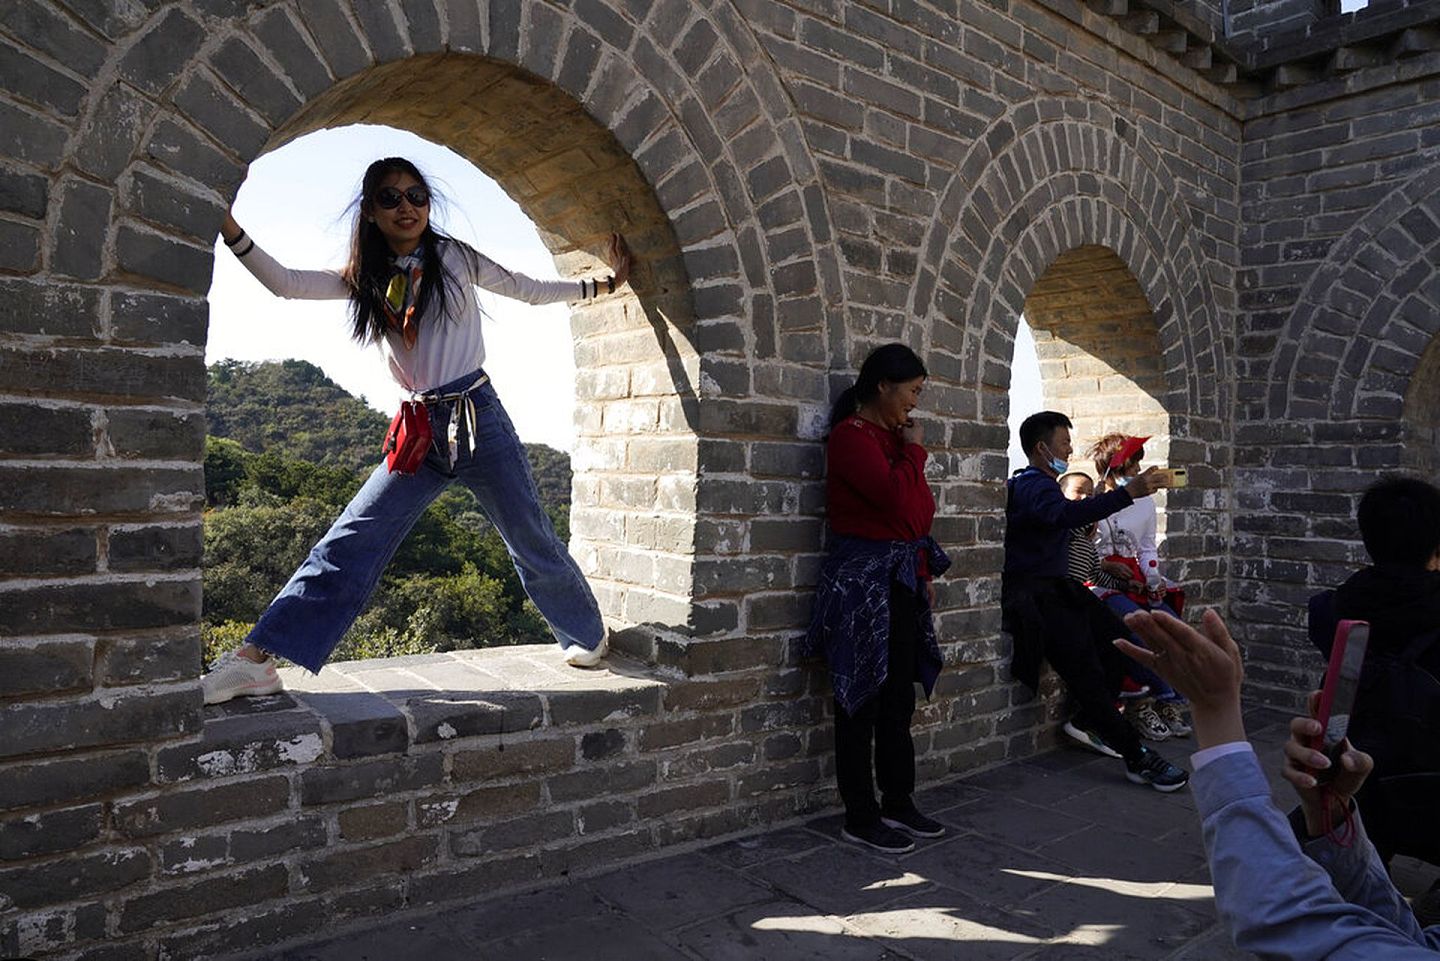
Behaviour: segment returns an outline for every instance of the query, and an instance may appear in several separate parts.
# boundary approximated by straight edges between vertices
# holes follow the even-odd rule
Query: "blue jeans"
[[[1129,672],[1133,679],[1150,687],[1150,695],[1159,701],[1171,701],[1184,704],[1186,699],[1152,670],[1132,660],[1132,667]],[[1122,619],[1129,613],[1142,609],[1162,612],[1178,619],[1178,615],[1164,602],[1153,603],[1145,608],[1123,593],[1114,593],[1104,598],[1104,602]],[[1128,639],[1140,647],[1146,647],[1145,642],[1132,632]]]
[[[259,619],[247,640],[261,649],[318,672],[366,604],[388,562],[427,506],[454,480],[465,484],[474,494],[482,511],[501,535],[525,589],[564,649],[574,644],[593,650],[603,639],[604,627],[593,592],[543,511],[523,447],[492,386],[488,382],[471,392],[476,420],[474,454],[467,453],[467,429],[461,424],[458,457],[451,469],[447,438],[451,404],[429,406],[434,443],[423,465],[412,475],[393,474],[381,463]],[[478,372],[437,388],[436,393],[460,391],[479,377]]]

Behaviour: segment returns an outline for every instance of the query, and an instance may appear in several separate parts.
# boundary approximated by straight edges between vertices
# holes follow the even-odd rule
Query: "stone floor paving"
[[[1223,961],[1252,957],[1235,949],[1216,918],[1192,799],[1187,791],[1166,795],[1125,782],[1117,762],[1078,750],[1061,750],[921,790],[916,803],[951,828],[945,838],[920,842],[907,856],[885,856],[839,841],[836,815],[691,850],[594,876],[338,936],[287,951],[282,961],[372,961],[417,958],[427,961],[769,961],[1024,961],[1028,959]],[[1286,718],[1265,711],[1250,715],[1251,734],[1284,804],[1293,803],[1277,771]],[[1407,864],[1401,885],[1423,890],[1436,872]],[[1182,740],[1161,747],[1173,760],[1187,761],[1194,741]]]

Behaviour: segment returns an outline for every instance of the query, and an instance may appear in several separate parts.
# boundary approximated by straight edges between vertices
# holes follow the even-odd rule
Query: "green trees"
[[[210,424],[205,461],[207,509],[204,524],[203,621],[207,660],[236,645],[379,461],[379,443],[388,420],[328,381],[318,368],[300,361],[258,364],[223,361],[210,367]],[[550,641],[550,631],[522,590],[501,538],[484,518],[470,492],[456,485],[431,504],[397,553],[370,603],[337,649],[335,660]],[[535,444],[529,451],[543,503],[563,538],[568,538],[569,464],[566,455]],[[313,402],[345,414],[318,417]],[[274,426],[305,423],[303,431]],[[350,410],[352,404],[363,408],[363,416]]]

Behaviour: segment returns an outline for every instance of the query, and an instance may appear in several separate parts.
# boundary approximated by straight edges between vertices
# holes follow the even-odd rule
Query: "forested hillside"
[[[329,380],[319,368],[302,361],[251,363],[226,360],[209,367],[205,534],[203,626],[209,659],[237,644],[380,459],[379,449],[389,420]],[[391,563],[372,602],[336,651],[335,660],[551,640],[548,630],[520,586],[501,540],[481,514],[470,492],[457,484],[445,492],[424,514]],[[563,540],[568,540],[569,456],[534,444],[528,450],[542,501]]]

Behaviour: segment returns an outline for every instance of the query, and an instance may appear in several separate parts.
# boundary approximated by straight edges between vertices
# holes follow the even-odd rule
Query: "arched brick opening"
[[[1100,367],[1069,383],[1052,379],[1047,397],[1075,390],[1090,421],[1084,436],[1108,423],[1156,435],[1151,455],[1191,470],[1191,488],[1165,494],[1170,571],[1202,605],[1227,603],[1229,472],[1227,405],[1229,363],[1199,233],[1173,195],[1163,160],[1125,119],[1100,103],[1054,100],[1019,105],[993,126],[959,162],[930,229],[913,300],[915,313],[927,319],[922,339],[931,366],[934,402],[947,424],[941,495],[945,542],[966,544],[950,596],[960,602],[942,616],[946,636],[964,636],[953,654],[962,663],[1004,662],[1009,653],[1000,645],[998,605],[1009,385],[1015,329],[1023,312],[1038,331],[1050,326],[1052,364],[1078,363],[1081,344],[1123,379],[1102,384]],[[1109,345],[1099,336],[1105,322],[1123,317],[1145,360]],[[1105,414],[1108,385],[1119,408]],[[1067,303],[1066,285],[1081,292]]]
[[[82,951],[108,935],[139,950],[182,957],[285,940],[373,908],[401,909],[582,871],[667,844],[738,830],[826,804],[821,758],[803,672],[789,669],[788,626],[815,526],[790,515],[815,484],[813,446],[796,441],[829,364],[828,318],[841,297],[824,198],[786,95],[734,9],[590,2],[582,13],[531,0],[505,3],[299,1],[237,7],[175,3],[95,12],[84,29],[41,36],[45,59],[67,45],[94,86],[68,81],[37,107],[34,88],[0,93],[20,214],[0,222],[14,242],[3,256],[6,412],[44,426],[21,445],[6,434],[0,595],[6,778],[27,786],[0,800],[0,810],[45,811],[36,840],[5,873],[27,890],[4,920],[24,915],[27,951]],[[580,680],[545,669],[477,691],[465,679],[398,708],[370,691],[338,690],[355,708],[346,720],[299,707],[205,718],[197,691],[205,314],[214,233],[248,161],[272,144],[324,125],[368,118],[446,141],[503,181],[545,233],[562,270],[576,269],[606,230],[620,225],[645,257],[634,298],[618,298],[576,315],[582,393],[591,399],[577,502],[599,507],[575,523],[609,615],[640,628],[623,636],[629,651],[699,679],[626,671]],[[206,845],[225,903],[181,904],[173,893],[196,882],[178,864],[187,843]],[[482,840],[500,819],[533,833],[523,850]]]
[[[1407,390],[1422,355],[1440,330],[1440,282],[1434,266],[1440,256],[1440,166],[1431,165],[1382,199],[1333,245],[1325,261],[1318,266],[1297,302],[1269,368],[1267,413],[1272,420],[1394,420],[1401,415]]]
[[[1337,585],[1368,560],[1354,518],[1360,495],[1382,472],[1406,468],[1433,471],[1435,460],[1436,339],[1440,329],[1440,169],[1432,163],[1378,201],[1332,244],[1303,287],[1270,359],[1242,399],[1250,422],[1237,426],[1237,487],[1244,491],[1236,521],[1236,595],[1251,638],[1250,681],[1278,702],[1311,684],[1318,664],[1305,636],[1305,602],[1316,590]]]
[[[1163,439],[1169,435],[1169,416],[1164,407],[1165,379],[1152,311],[1142,291],[1124,263],[1109,249],[1097,246],[1080,246],[1060,255],[1037,281],[1025,300],[1024,317],[1033,330],[1041,372],[1044,406],[1067,413],[1075,424],[1075,439],[1087,442],[1114,431]],[[1165,452],[1157,443],[1146,448],[1151,459],[1163,459]],[[1090,466],[1079,449],[1072,460],[1089,471]]]
[[[450,147],[499,183],[534,221],[562,276],[593,275],[604,266],[597,256],[612,229],[628,237],[639,263],[629,290],[571,311],[577,375],[577,444],[573,459],[572,548],[595,589],[607,620],[624,623],[657,622],[657,605],[673,610],[687,602],[695,518],[682,497],[696,482],[699,362],[688,278],[670,222],[630,155],[563,90],[514,66],[471,55],[440,54],[380,65],[339,83],[311,101],[273,134],[269,143],[276,146],[313,130],[364,121],[405,129]]]

